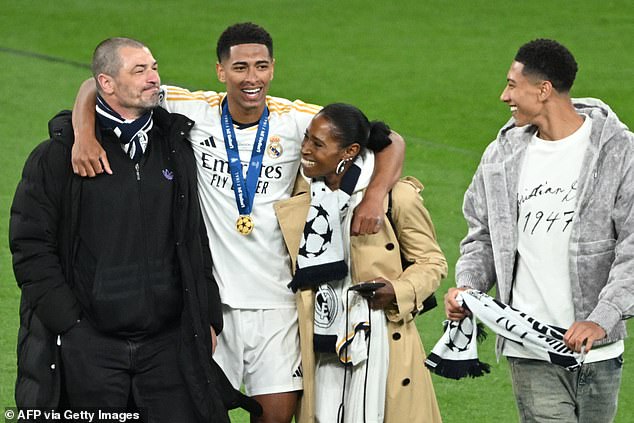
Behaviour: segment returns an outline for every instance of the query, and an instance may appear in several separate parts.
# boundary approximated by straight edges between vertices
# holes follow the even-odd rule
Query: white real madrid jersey
[[[226,94],[207,91],[191,92],[182,88],[162,86],[162,106],[171,112],[183,114],[196,122],[190,133],[190,138],[197,161],[198,187],[201,206],[208,233],[213,262],[213,273],[219,287],[222,302],[234,308],[280,308],[295,307],[294,297],[287,284],[292,280],[290,262],[273,207],[274,203],[290,196],[298,172],[301,144],[306,128],[320,107],[301,102],[272,97],[266,97],[269,110],[269,132],[251,215],[254,225],[253,231],[248,235],[241,235],[235,227],[239,216],[231,180],[221,124],[221,104]],[[249,164],[257,130],[256,125],[244,129],[234,126],[244,178]]]

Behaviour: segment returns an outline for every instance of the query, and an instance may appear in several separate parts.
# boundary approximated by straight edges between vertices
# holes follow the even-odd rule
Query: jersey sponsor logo
[[[210,177],[207,181],[211,186],[222,189],[233,190],[233,184],[230,177],[230,169],[227,161],[203,152],[201,156],[201,167],[210,171]],[[258,179],[255,192],[258,194],[267,194],[270,181],[283,179],[283,165],[269,165],[260,167]],[[243,169],[249,165],[242,163],[242,164]]]
[[[202,153],[201,158],[201,166],[206,169],[210,170],[217,173],[230,174],[229,166],[227,160],[220,159],[206,153]],[[278,165],[272,166],[262,166],[258,177],[262,179],[271,179],[276,180],[282,178],[282,165]],[[243,170],[249,164],[242,163]]]

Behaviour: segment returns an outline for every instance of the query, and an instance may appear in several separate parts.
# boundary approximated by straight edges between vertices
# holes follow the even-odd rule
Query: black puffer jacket
[[[57,408],[63,402],[61,384],[61,366],[73,363],[61,363],[56,338],[74,324],[79,316],[80,309],[72,288],[73,251],[76,241],[78,207],[83,179],[72,174],[70,159],[73,136],[70,111],[62,111],[49,122],[50,139],[37,146],[26,162],[12,205],[9,233],[15,276],[22,291],[18,340],[18,372],[15,395],[17,407]],[[223,373],[211,358],[210,323],[219,332],[222,328],[222,317],[217,286],[211,276],[211,259],[197,195],[195,158],[186,137],[194,122],[181,115],[171,114],[160,108],[154,112],[154,122],[167,137],[151,141],[169,143],[169,159],[175,175],[174,222],[177,255],[183,289],[184,305],[181,317],[179,346],[180,366],[203,422],[229,422],[226,409],[245,405],[245,398],[231,387]]]

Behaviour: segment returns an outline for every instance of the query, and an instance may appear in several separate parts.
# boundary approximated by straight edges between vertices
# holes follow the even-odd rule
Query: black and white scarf
[[[100,95],[97,95],[96,112],[98,121],[103,127],[112,129],[119,139],[123,149],[134,162],[138,163],[143,155],[148,142],[148,132],[153,128],[153,111],[149,110],[137,119],[133,120],[125,119],[118,113],[111,108]]]
[[[347,260],[350,242],[349,228],[353,209],[360,202],[373,170],[373,156],[369,155],[365,160],[360,154],[343,176],[339,189],[331,191],[323,180],[314,179],[310,182],[311,202],[303,232],[296,264],[296,272],[289,286],[294,290],[305,288],[315,289],[314,330],[314,342],[315,350],[321,352],[335,352],[338,330],[345,330],[345,315],[346,291],[351,283]]]
[[[311,202],[303,232],[297,259],[297,268],[294,276],[289,286],[294,292],[299,289],[308,287],[314,288],[326,282],[345,278],[348,274],[348,267],[345,261],[342,228],[342,215],[349,207],[349,201],[361,174],[361,168],[356,160],[342,178],[339,190],[331,191],[323,180],[312,180],[310,184],[311,190]]]
[[[472,316],[457,322],[450,321],[442,337],[434,347],[426,360],[426,366],[433,372],[446,377],[457,379],[467,376],[477,377],[489,372],[488,364],[479,362],[477,354],[476,329],[476,318],[508,342],[514,342],[529,350],[540,359],[563,367],[571,371],[578,369],[584,361],[584,355],[570,350],[563,341],[565,329],[541,323],[534,318],[477,290],[467,290],[460,293],[456,298],[459,303],[471,311]]]
[[[354,209],[363,198],[363,190],[368,184],[374,168],[374,158],[372,153],[364,152],[354,162],[344,176],[339,190],[331,191],[323,181],[311,180],[311,204],[302,237],[295,276],[291,284],[295,289],[310,288],[315,290],[313,349],[318,353],[315,374],[316,417],[321,421],[351,423],[366,421],[383,421],[389,359],[389,347],[387,329],[387,320],[383,311],[369,309],[368,301],[350,288],[353,282],[348,267],[350,252],[350,228]],[[335,389],[331,388],[340,380],[342,385]]]

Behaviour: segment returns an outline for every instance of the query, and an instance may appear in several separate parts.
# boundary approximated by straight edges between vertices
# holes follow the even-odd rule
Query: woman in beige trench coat
[[[384,415],[386,423],[409,422],[433,423],[441,420],[429,371],[424,366],[426,355],[414,319],[422,310],[424,300],[438,288],[440,281],[447,273],[446,260],[438,244],[431,219],[421,200],[422,185],[415,178],[404,178],[395,185],[391,194],[392,199],[391,214],[393,225],[386,218],[378,234],[349,237],[349,258],[348,262],[352,285],[368,281],[384,282],[385,286],[376,290],[369,300],[372,309],[383,309],[386,317],[389,351]],[[339,188],[339,183],[352,164],[353,159],[376,141],[375,123],[370,124],[362,112],[352,106],[336,104],[326,107],[316,115],[308,129],[302,145],[302,170],[306,178],[320,179],[333,191]],[[298,289],[296,296],[300,328],[304,389],[297,415],[297,421],[301,423],[315,422],[315,355],[313,347],[314,288]],[[302,178],[298,178],[293,197],[276,204],[275,209],[292,262],[292,268],[296,270],[298,253],[311,201],[310,185]],[[365,135],[353,135],[350,128],[360,126]],[[412,264],[403,271],[400,256]],[[386,198],[385,207],[387,212],[388,202]],[[354,118],[360,122],[349,122]]]

